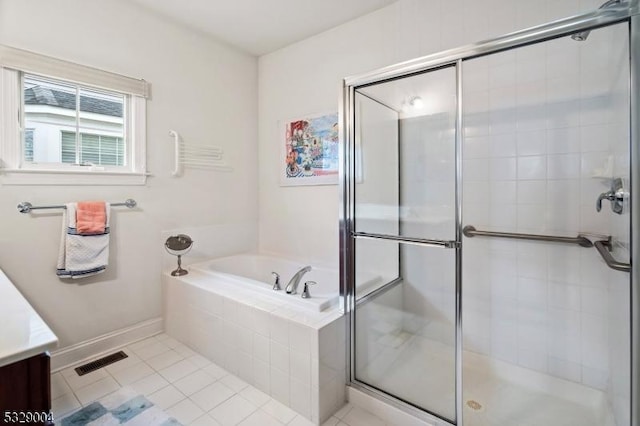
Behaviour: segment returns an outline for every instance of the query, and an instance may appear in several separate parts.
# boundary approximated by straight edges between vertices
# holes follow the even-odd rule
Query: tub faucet
[[[303,275],[311,270],[313,268],[310,266],[305,266],[296,272],[292,278],[291,278],[286,287],[285,290],[287,294],[296,294],[297,288]]]

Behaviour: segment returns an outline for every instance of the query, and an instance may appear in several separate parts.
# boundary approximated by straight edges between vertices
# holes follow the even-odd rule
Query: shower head
[[[585,41],[588,37],[590,33],[590,31],[581,31],[583,32],[576,33],[571,35],[571,38],[576,41]]]
[[[581,32],[575,33],[571,35],[571,38],[576,41],[585,41],[588,37],[591,31],[590,30],[586,30]],[[619,0],[608,0],[599,7],[599,9],[605,9],[619,4],[623,1]]]

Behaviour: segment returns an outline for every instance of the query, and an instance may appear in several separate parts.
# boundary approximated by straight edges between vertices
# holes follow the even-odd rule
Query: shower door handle
[[[353,232],[351,236],[355,238],[372,239],[376,239],[400,242],[410,244],[422,246],[443,248],[452,249],[459,247],[460,243],[454,240],[440,240],[420,238],[415,238],[395,235],[370,233],[364,232]]]

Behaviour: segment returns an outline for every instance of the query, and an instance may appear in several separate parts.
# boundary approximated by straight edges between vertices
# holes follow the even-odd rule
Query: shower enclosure
[[[635,3],[611,1],[596,11],[346,79],[343,100],[343,143],[341,179],[341,287],[348,319],[349,385],[435,423],[471,426],[534,425],[628,426],[640,424],[637,408],[637,384],[638,301],[637,262],[638,214],[632,214],[632,200],[637,199],[638,145],[640,18]]]

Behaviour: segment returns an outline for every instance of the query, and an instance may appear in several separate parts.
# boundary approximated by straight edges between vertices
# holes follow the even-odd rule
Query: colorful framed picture
[[[338,119],[337,112],[327,114],[321,114],[283,121],[281,125],[281,134],[284,138],[282,154],[279,165],[281,170],[280,177],[280,183],[284,186],[315,185],[338,184],[339,144]]]

